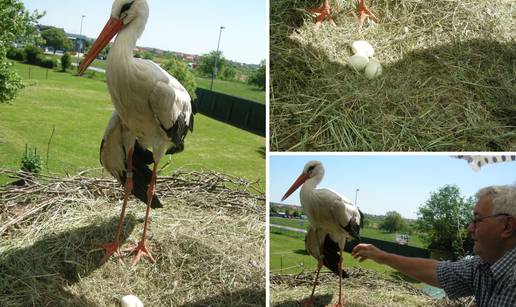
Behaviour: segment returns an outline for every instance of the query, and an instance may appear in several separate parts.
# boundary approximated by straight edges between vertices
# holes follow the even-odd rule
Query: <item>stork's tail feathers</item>
[[[340,254],[340,249],[338,243],[331,240],[330,235],[326,235],[323,247],[323,265],[329,269],[337,275],[340,275],[338,270],[339,266]],[[347,272],[343,271],[342,278],[348,278],[349,276]]]
[[[147,165],[154,163],[152,153],[148,150],[143,148],[136,142],[134,147],[133,156],[133,195],[140,200],[145,203],[148,201],[147,196],[147,190],[151,180],[152,172]],[[156,195],[154,195],[151,204],[151,208],[162,208],[163,206]],[[123,174],[122,182],[125,182],[126,178],[126,171]]]

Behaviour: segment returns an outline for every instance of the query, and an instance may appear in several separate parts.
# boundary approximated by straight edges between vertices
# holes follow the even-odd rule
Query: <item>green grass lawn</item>
[[[396,233],[386,233],[374,228],[368,227],[364,227],[361,231],[361,236],[370,238],[392,242],[395,242]],[[287,226],[297,228],[303,229],[307,229],[309,224],[307,220],[294,219],[290,219],[277,217],[271,217],[270,220],[271,224],[275,224]],[[425,245],[421,241],[420,237],[414,234],[409,236],[410,239],[408,245],[416,247],[425,248]]]
[[[254,86],[252,86],[242,82],[238,82],[219,80],[214,80],[213,91],[235,96],[265,104],[265,91],[263,91]],[[207,78],[196,77],[195,79],[198,87],[206,89],[210,89],[211,79]]]
[[[113,109],[105,82],[50,70],[46,81],[46,69],[30,65],[31,79],[28,81],[29,65],[15,63],[14,67],[24,79],[27,86],[19,92],[17,97],[12,104],[0,104],[0,168],[18,169],[26,143],[31,148],[36,147],[44,162],[46,162],[47,146],[53,129],[55,128],[48,153],[48,169],[52,172],[63,174],[73,174],[80,170],[100,167],[98,153],[101,139]],[[178,167],[197,170],[209,169],[264,182],[265,174],[264,138],[197,114],[194,132],[186,138],[184,152],[175,156],[171,161],[170,166],[161,174],[168,174]],[[163,166],[169,159],[168,157],[161,160]],[[6,178],[0,179],[0,183],[5,182]]]

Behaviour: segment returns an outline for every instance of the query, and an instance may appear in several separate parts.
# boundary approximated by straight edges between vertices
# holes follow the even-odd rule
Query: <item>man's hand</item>
[[[385,252],[377,248],[373,245],[369,244],[365,244],[361,243],[354,247],[352,251],[352,255],[355,259],[359,259],[360,263],[361,262],[367,259],[370,259],[374,261],[379,263],[383,263],[382,258],[384,258],[385,254]]]

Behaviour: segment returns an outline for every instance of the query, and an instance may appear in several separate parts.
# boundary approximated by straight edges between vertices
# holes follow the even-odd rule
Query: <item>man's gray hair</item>
[[[511,215],[516,216],[516,185],[506,185],[502,186],[491,186],[483,188],[478,191],[475,196],[479,199],[485,196],[489,196],[493,197],[493,209],[492,214],[500,214],[502,213]]]

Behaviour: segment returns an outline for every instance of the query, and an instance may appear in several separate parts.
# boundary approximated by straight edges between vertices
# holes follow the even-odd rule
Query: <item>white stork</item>
[[[146,233],[150,208],[161,207],[160,202],[154,194],[156,181],[156,172],[159,161],[165,153],[170,154],[182,151],[184,147],[184,139],[188,131],[193,131],[193,116],[190,96],[185,88],[174,78],[152,61],[134,58],[133,53],[137,40],[143,32],[148,18],[149,10],[145,0],[115,0],[112,6],[111,16],[79,68],[79,74],[83,73],[90,64],[115,35],[118,34],[107,58],[106,75],[108,87],[115,110],[110,120],[103,139],[100,151],[101,163],[120,183],[125,184],[124,202],[113,242],[101,246],[107,251],[101,262],[106,262],[112,254],[120,255],[120,229],[124,218],[128,195],[132,191],[135,196],[147,204],[144,228],[141,241],[131,249],[136,254],[133,260],[133,265],[137,264],[142,256],[148,257],[154,263],[154,259],[148,250],[146,242]],[[154,163],[152,173],[146,165]],[[153,148],[151,152],[146,148]]]
[[[335,27],[335,22],[334,22],[330,12],[330,7],[329,0],[324,0],[323,4],[319,7],[309,8],[306,10],[310,13],[315,16],[316,26],[320,26],[322,22],[326,19]],[[361,29],[366,19],[367,18],[371,18],[376,22],[380,21],[368,8],[365,3],[365,0],[358,0],[358,3],[356,11],[359,21],[358,27]]]
[[[308,218],[310,224],[310,228],[307,234],[305,244],[309,253],[319,259],[318,267],[313,289],[309,300],[313,305],[313,297],[320,269],[324,265],[334,271],[338,260],[339,290],[339,301],[337,306],[342,306],[342,253],[347,239],[355,238],[359,237],[360,228],[363,223],[363,215],[358,208],[354,206],[351,202],[330,189],[322,188],[316,188],[318,184],[322,181],[324,174],[324,169],[322,163],[318,161],[309,161],[305,166],[301,174],[285,194],[281,200],[283,201],[302,185],[300,193],[300,198],[304,213]],[[339,256],[332,256],[333,252],[337,247],[339,252]]]

